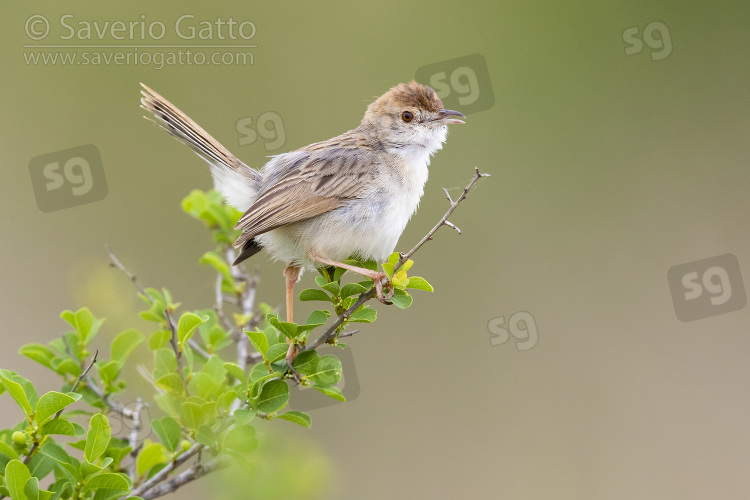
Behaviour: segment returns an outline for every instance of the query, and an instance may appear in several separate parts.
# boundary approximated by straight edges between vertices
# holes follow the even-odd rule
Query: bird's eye
[[[404,111],[401,116],[404,122],[410,122],[412,121],[414,117],[413,113],[412,113],[408,111]]]

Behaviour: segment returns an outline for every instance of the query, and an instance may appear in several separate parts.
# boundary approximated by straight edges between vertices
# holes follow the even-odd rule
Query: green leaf
[[[190,398],[181,404],[181,414],[183,422],[191,429],[195,431],[203,424],[215,414],[215,403],[200,403],[200,398],[195,398],[195,400],[190,400]]]
[[[84,458],[90,462],[95,462],[106,450],[111,438],[111,429],[107,417],[102,414],[98,413],[92,416],[89,422],[89,428],[86,439],[86,446],[84,450]]]
[[[127,358],[130,354],[139,344],[145,340],[145,335],[137,329],[130,328],[121,332],[113,339],[110,350],[111,352],[111,359],[120,363],[124,363]]]
[[[338,282],[334,281],[333,281],[322,286],[323,289],[330,293],[334,296],[338,296],[340,291],[340,286]]]
[[[398,261],[400,257],[398,252],[393,252],[389,257],[387,262],[394,266],[395,266]]]
[[[32,412],[32,407],[22,385],[15,381],[15,375],[7,370],[3,369],[0,369],[0,379],[8,392],[27,416],[30,416]]]
[[[330,311],[320,310],[314,310],[308,317],[305,324],[308,325],[320,326],[326,323],[330,315]]]
[[[155,332],[150,336],[149,341],[149,346],[151,350],[156,350],[168,346],[171,336],[171,331],[163,329]]]
[[[176,420],[168,416],[161,419],[152,421],[152,427],[168,451],[173,452],[176,450],[180,440],[181,432],[180,427]]]
[[[181,395],[184,391],[184,385],[180,376],[176,373],[169,373],[164,375],[154,382],[158,388],[174,392]]]
[[[41,435],[59,435],[76,436],[76,431],[74,425],[70,422],[61,418],[51,420],[42,426],[40,431]]]
[[[353,295],[357,295],[363,293],[368,289],[363,286],[357,283],[348,283],[341,288],[340,295],[341,298],[345,298]]]
[[[101,471],[102,467],[92,464],[86,460],[81,463],[80,470],[81,475],[84,479]],[[107,462],[112,462],[111,457]]]
[[[40,479],[44,478],[55,469],[57,462],[42,453],[36,453],[27,466],[29,469],[31,476]]]
[[[191,338],[194,333],[196,328],[209,319],[206,317],[202,318],[192,313],[186,312],[180,317],[177,328],[177,337],[180,348],[181,349],[187,341]]]
[[[73,484],[68,479],[64,478],[56,481],[49,487],[53,494],[50,500],[57,500],[61,497],[66,498],[71,497],[73,489]]]
[[[233,428],[228,432],[224,439],[224,444],[228,449],[240,452],[247,452],[251,451],[257,447],[257,441],[255,437],[255,432],[254,428],[248,425],[241,425]]]
[[[224,368],[236,379],[243,383],[246,381],[246,375],[244,372],[237,364],[229,362],[224,363]]]
[[[341,361],[335,355],[327,355],[320,358],[316,372],[308,375],[308,379],[313,383],[324,386],[334,385],[341,379],[342,367]]]
[[[204,424],[199,427],[195,437],[197,441],[205,446],[211,447],[215,447],[216,443],[216,437],[213,431],[209,426]]]
[[[2,441],[0,441],[0,455],[4,455],[10,459],[19,459],[18,453],[9,445]],[[7,461],[6,464],[7,466]]]
[[[388,279],[392,279],[394,270],[394,265],[388,262],[387,263],[383,263],[382,266],[384,272],[388,278]]]
[[[128,478],[124,474],[116,473],[102,473],[87,480],[83,488],[83,492],[94,490],[111,490],[123,492],[126,492],[130,490],[131,484]]]
[[[234,276],[233,278],[229,264],[220,256],[214,252],[209,251],[209,252],[204,253],[200,260],[200,264],[207,264],[212,266],[222,277],[224,284],[229,287],[233,288],[235,284]]]
[[[44,345],[37,343],[31,343],[25,345],[20,348],[19,353],[51,369],[53,369],[52,363],[57,357],[51,350]]]
[[[82,370],[79,364],[69,358],[59,359],[53,361],[53,368],[55,372],[61,375],[67,373],[76,377],[82,373]]]
[[[420,277],[414,276],[409,278],[409,282],[406,288],[409,289],[415,289],[424,290],[430,292],[434,292],[434,288],[424,279]]]
[[[281,332],[285,334],[287,338],[295,338],[298,333],[298,324],[290,322],[285,322],[277,321],[275,325]]]
[[[244,425],[248,423],[256,416],[257,412],[255,409],[249,408],[236,409],[233,415],[235,422],[240,426]]]
[[[280,418],[292,422],[307,428],[311,427],[311,417],[307,414],[303,412],[295,411],[288,411],[284,413],[277,416]]]
[[[390,299],[393,304],[402,309],[406,309],[412,304],[413,300],[411,296],[406,292],[402,290],[395,289],[394,294]]]
[[[65,394],[53,391],[42,395],[35,407],[34,418],[38,425],[43,425],[55,415],[59,411],[81,398],[81,394],[75,393],[69,393]]]
[[[100,378],[104,381],[106,385],[112,384],[116,380],[119,375],[122,365],[117,361],[113,360],[105,363],[96,365]]]
[[[304,351],[298,354],[292,363],[294,370],[303,375],[308,375],[316,373],[317,371],[320,360],[318,353],[314,350]]]
[[[55,444],[50,441],[48,441],[40,448],[40,452],[49,457],[62,464],[62,463],[69,464],[71,460],[71,458],[63,448]]]
[[[12,460],[6,465],[5,472],[5,483],[12,500],[26,500],[27,497],[24,491],[24,487],[31,476],[27,467],[19,460]]]
[[[375,321],[377,317],[377,313],[375,309],[370,308],[366,306],[363,306],[352,314],[349,319],[350,322],[357,322],[370,323]]]
[[[227,412],[237,398],[237,392],[233,389],[229,389],[222,393],[217,399],[216,404],[217,412]]]
[[[138,475],[141,476],[150,470],[155,466],[169,462],[169,458],[166,452],[165,446],[160,443],[151,442],[147,440],[143,447],[138,455],[136,462]]]
[[[269,343],[267,338],[263,332],[253,331],[246,331],[245,333],[247,334],[251,342],[257,351],[264,356],[269,346]]]
[[[64,320],[71,324],[74,328],[78,335],[77,336],[81,343],[88,345],[96,335],[104,320],[95,318],[88,308],[84,307],[75,312],[69,310],[63,311],[60,316]]]
[[[338,388],[334,386],[320,386],[314,385],[313,388],[326,395],[334,399],[336,399],[342,402],[346,402],[346,399]]]
[[[322,290],[316,289],[306,289],[301,292],[299,297],[301,301],[322,301],[333,302],[330,296]]]
[[[223,385],[221,382],[216,382],[211,376],[204,372],[199,372],[191,379],[189,385],[190,393],[198,396],[206,400],[215,400],[218,396]]]
[[[281,409],[286,405],[289,399],[289,389],[287,383],[283,380],[271,380],[264,385],[258,398],[257,405],[258,410],[264,413],[272,413]]]
[[[53,493],[49,491],[43,490],[39,488],[38,477],[31,477],[26,483],[24,488],[24,492],[29,500],[49,500]]]
[[[288,350],[288,344],[284,343],[278,343],[280,344],[275,344],[269,347],[264,358],[268,363],[273,363],[280,360],[285,358]]]
[[[173,350],[168,348],[161,348],[154,351],[154,367],[153,374],[155,379],[158,379],[165,375],[172,374],[177,374],[177,361],[176,356]]]

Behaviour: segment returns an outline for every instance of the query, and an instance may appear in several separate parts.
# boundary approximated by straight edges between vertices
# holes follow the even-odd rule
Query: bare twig
[[[135,408],[132,411],[132,425],[128,439],[131,450],[130,454],[132,458],[132,462],[128,465],[128,474],[134,482],[136,478],[136,457],[139,451],[138,440],[138,435],[142,427],[141,422],[140,413],[144,406],[145,406],[140,397],[137,397]]]
[[[359,333],[359,330],[352,330],[354,331],[343,332],[339,333],[338,338],[343,338],[352,336],[357,333]]]
[[[137,277],[126,268],[119,260],[112,251],[108,244],[104,246],[108,254],[111,261],[110,266],[115,267],[122,271],[134,284],[139,292],[148,298],[144,288],[137,279]]]
[[[199,443],[195,443],[185,452],[169,463],[152,477],[131,491],[130,494],[122,498],[128,498],[138,496],[142,496],[152,488],[166,479],[168,475],[202,450],[204,446]]]
[[[198,463],[186,470],[180,473],[168,481],[164,483],[157,485],[146,492],[141,496],[145,500],[150,500],[175,491],[180,487],[208,473],[229,465],[230,461],[224,460],[220,457],[204,464]]]
[[[109,395],[105,394],[103,390],[87,375],[84,379],[88,388],[90,389],[100,397],[110,409],[114,411],[123,417],[132,420],[134,417],[132,409],[128,408],[123,404],[111,399]]]
[[[490,174],[482,173],[475,166],[475,172],[469,183],[463,190],[462,194],[454,201],[446,189],[444,190],[451,205],[438,223],[409,251],[405,253],[401,253],[399,259],[394,267],[394,272],[398,269],[428,241],[432,240],[435,233],[444,225],[452,228],[461,233],[458,227],[448,221],[448,217],[453,213],[461,202],[465,200],[469,192],[481,178],[490,176]],[[375,286],[369,290],[362,293],[354,304],[341,314],[337,318],[328,328],[323,334],[307,345],[303,350],[312,350],[325,343],[329,342],[336,337],[336,333],[340,325],[347,319],[363,304],[374,297],[376,293]]]
[[[432,240],[434,235],[441,226],[446,225],[455,229],[460,233],[460,230],[454,225],[447,220],[462,201],[466,199],[469,192],[481,178],[489,177],[491,175],[486,173],[481,173],[476,166],[474,175],[467,186],[463,189],[462,193],[454,202],[445,188],[443,188],[450,203],[450,207],[438,223],[408,252],[404,254],[400,254],[400,258],[393,270],[395,270],[399,268],[417,251],[428,241]]]

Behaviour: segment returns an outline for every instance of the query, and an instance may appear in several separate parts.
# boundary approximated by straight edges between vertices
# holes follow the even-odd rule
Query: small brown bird
[[[154,115],[156,123],[191,148],[208,162],[217,187],[228,203],[244,213],[235,227],[243,232],[233,245],[241,250],[233,264],[238,264],[263,249],[285,264],[287,320],[292,322],[293,288],[303,269],[329,265],[353,271],[374,280],[379,300],[385,301],[381,284],[385,274],[340,262],[352,257],[383,262],[392,252],[409,219],[417,209],[428,174],[429,157],[441,148],[446,139],[449,124],[464,123],[460,112],[444,109],[441,101],[433,89],[413,81],[395,86],[369,105],[359,126],[334,138],[275,156],[259,170],[251,168],[237,158],[186,115],[156,92],[142,84],[142,107]]]

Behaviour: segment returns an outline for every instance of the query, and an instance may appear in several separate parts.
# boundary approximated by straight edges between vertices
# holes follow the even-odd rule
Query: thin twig
[[[132,460],[128,467],[128,474],[134,482],[136,478],[136,457],[139,449],[138,444],[138,434],[142,428],[140,414],[141,411],[145,405],[140,397],[137,397],[135,407],[132,411],[132,426],[128,437]]]
[[[394,267],[394,271],[401,267],[406,261],[428,241],[432,240],[433,236],[441,226],[446,225],[452,227],[460,232],[456,226],[448,222],[448,219],[462,201],[466,199],[469,192],[481,178],[489,177],[491,175],[486,173],[481,173],[477,167],[475,167],[475,173],[468,185],[464,188],[462,193],[459,198],[453,201],[445,188],[447,197],[451,204],[449,208],[439,222],[408,252],[400,255],[400,259]]]
[[[109,257],[111,261],[110,266],[115,267],[121,270],[134,284],[139,292],[145,296],[149,297],[146,293],[145,288],[141,285],[136,276],[127,269],[119,260],[112,251],[108,244],[105,244],[105,248],[108,253]]]
[[[178,368],[178,374],[184,385],[186,393],[188,392],[188,383],[183,369],[184,365],[184,359],[182,358],[181,351],[178,344],[177,331],[177,326],[168,308],[165,308],[164,313],[168,327],[170,331],[170,344],[175,354]]]
[[[409,251],[405,253],[401,253],[399,259],[394,267],[394,272],[397,270],[428,241],[432,240],[435,233],[443,226],[451,227],[460,233],[460,229],[448,221],[448,217],[453,213],[461,202],[465,200],[470,190],[475,187],[476,183],[482,178],[491,176],[490,174],[482,173],[475,166],[475,172],[469,183],[463,190],[462,194],[454,201],[446,189],[443,188],[450,203],[450,206],[438,223]],[[341,314],[337,318],[328,328],[323,334],[307,345],[302,351],[315,349],[319,346],[330,341],[335,338],[338,327],[356,311],[363,304],[374,297],[376,293],[375,286],[367,291],[362,293],[354,304]]]
[[[137,496],[141,496],[149,490],[161,482],[174,470],[179,467],[191,458],[200,452],[204,446],[199,443],[195,443],[185,452],[169,463],[152,477],[134,489],[124,498],[128,498]]]
[[[338,338],[343,338],[352,336],[357,333],[359,333],[359,330],[352,330],[354,331],[343,332],[339,333]]]
[[[198,463],[180,473],[168,481],[152,488],[143,494],[142,497],[145,500],[150,500],[175,491],[180,487],[206,474],[229,465],[229,461],[220,457],[204,464]]]
[[[76,392],[81,382],[97,361],[98,351],[97,349],[91,361],[78,377],[77,380],[69,392]],[[39,441],[35,441],[23,461],[24,464],[28,465],[35,453],[39,446]],[[64,409],[60,409],[54,416],[52,420],[57,419],[62,413]]]

